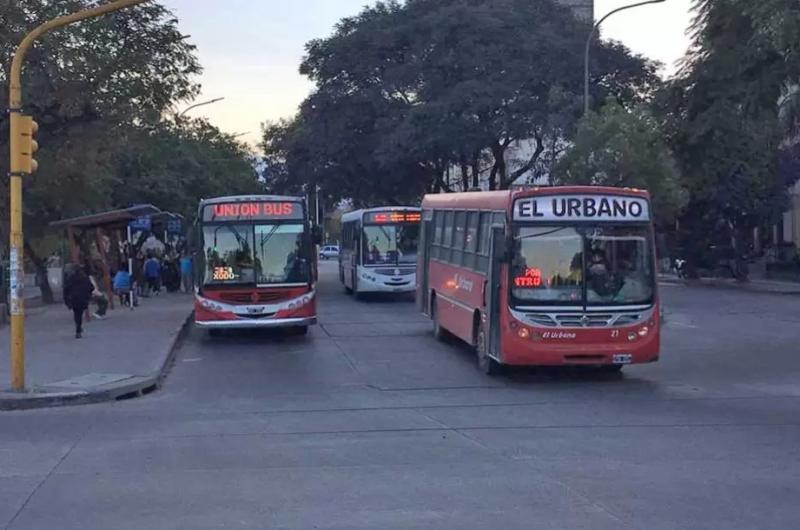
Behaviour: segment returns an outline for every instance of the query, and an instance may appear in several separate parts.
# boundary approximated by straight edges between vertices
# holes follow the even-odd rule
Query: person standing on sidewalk
[[[150,254],[144,264],[144,272],[147,283],[147,290],[151,293],[159,294],[160,289],[161,269],[161,265],[156,257]]]
[[[64,290],[64,301],[68,308],[72,310],[74,318],[76,338],[81,338],[83,330],[83,314],[88,308],[94,288],[89,278],[81,267],[77,267],[73,273],[69,275],[65,281]]]
[[[191,292],[193,283],[192,278],[193,269],[192,258],[190,254],[184,253],[180,260],[180,267],[181,281],[184,292],[189,293]]]

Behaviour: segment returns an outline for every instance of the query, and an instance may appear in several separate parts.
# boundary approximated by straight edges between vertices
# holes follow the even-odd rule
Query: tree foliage
[[[40,127],[38,137],[41,149],[37,156],[40,162],[40,170],[25,182],[26,232],[32,236],[41,235],[50,221],[92,209],[111,208],[115,152],[125,150],[129,127],[157,122],[174,102],[193,97],[199,89],[191,77],[200,71],[193,49],[178,31],[177,22],[166,9],[157,4],[149,4],[52,32],[37,42],[27,56],[23,69],[23,93],[26,112],[34,116]],[[4,2],[0,7],[0,55],[3,65],[0,75],[0,91],[8,93],[7,72],[16,46],[27,32],[48,19],[73,12],[92,4],[85,0],[58,2],[51,0],[23,0],[19,2]],[[7,152],[7,116],[0,117],[0,148]],[[7,159],[2,156],[2,164],[7,168]]]
[[[275,162],[285,162],[279,186],[321,184],[336,197],[349,197],[358,202],[413,200],[426,191],[449,190],[448,171],[461,173],[464,187],[477,185],[486,177],[490,188],[505,187],[535,166],[550,138],[561,138],[572,132],[579,111],[582,88],[583,45],[588,27],[573,17],[570,10],[550,0],[409,0],[405,2],[381,2],[340,23],[332,37],[310,42],[301,69],[317,86],[293,121],[265,127],[265,149]],[[656,81],[655,65],[633,55],[617,43],[597,44],[593,60],[594,85],[598,96],[612,95],[624,101],[643,97]],[[532,139],[535,147],[518,168],[508,169],[506,153],[514,141]]]
[[[693,46],[679,77],[668,90],[665,108],[669,121],[670,137],[690,194],[690,204],[682,220],[685,242],[691,257],[697,259],[709,244],[734,241],[740,255],[745,252],[753,228],[776,220],[787,205],[787,189],[790,183],[778,170],[778,155],[783,136],[778,117],[779,102],[789,82],[796,76],[797,58],[796,26],[784,25],[783,20],[797,20],[796,2],[778,0],[751,2],[744,0],[696,0],[695,7],[697,15],[693,27]]]
[[[558,169],[556,183],[599,186],[646,188],[651,193],[656,217],[662,225],[672,221],[685,203],[686,193],[682,188],[676,160],[664,139],[659,123],[649,111],[640,105],[627,110],[612,99],[596,113],[592,113],[580,124],[572,146],[563,159]]]
[[[199,197],[220,192],[251,191],[260,188],[247,153],[234,139],[202,121],[172,123],[165,119],[177,103],[190,101],[200,90],[194,78],[201,70],[193,47],[180,32],[173,15],[158,3],[149,3],[51,32],[38,41],[29,52],[23,66],[23,92],[25,109],[39,124],[39,170],[24,182],[24,215],[27,255],[42,269],[36,245],[46,233],[50,221],[147,201],[184,214],[192,212]],[[15,48],[29,30],[46,21],[96,4],[91,0],[20,0],[0,3],[0,92],[8,93],[7,74]],[[8,118],[0,116],[0,150],[8,153]],[[8,215],[0,215],[0,251],[7,240]],[[0,187],[0,204],[8,204],[7,184]],[[0,156],[0,173],[8,172],[8,159]]]

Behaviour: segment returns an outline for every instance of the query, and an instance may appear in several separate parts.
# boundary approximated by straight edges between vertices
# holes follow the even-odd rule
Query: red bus
[[[427,195],[423,202],[423,224],[419,254],[417,300],[419,308],[432,319],[437,339],[452,334],[476,348],[479,368],[490,375],[503,365],[588,365],[615,372],[626,364],[656,362],[659,356],[659,305],[655,268],[654,239],[649,194],[639,190],[593,187],[544,187],[502,191]]]
[[[309,325],[317,323],[315,289],[317,277],[315,254],[315,230],[310,226],[304,198],[279,196],[233,196],[200,201],[195,230],[195,281],[196,285],[195,320],[197,326],[211,330],[274,327],[289,328],[299,334],[306,334]]]

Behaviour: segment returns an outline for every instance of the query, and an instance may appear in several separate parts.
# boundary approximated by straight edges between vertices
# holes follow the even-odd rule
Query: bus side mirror
[[[322,236],[322,228],[318,225],[312,226],[312,243],[315,245],[321,245],[323,237]]]

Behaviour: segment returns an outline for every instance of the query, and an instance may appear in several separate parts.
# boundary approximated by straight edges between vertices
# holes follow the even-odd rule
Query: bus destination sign
[[[646,222],[650,220],[649,202],[645,198],[619,195],[548,195],[516,199],[514,204],[513,217],[514,221],[531,221],[606,222]]]
[[[271,220],[303,220],[302,204],[298,202],[236,202],[209,205],[204,208],[203,215],[203,221],[207,222],[222,221],[248,221]]]
[[[421,212],[408,212],[398,211],[396,212],[371,212],[366,215],[364,221],[366,223],[380,224],[403,223],[417,223],[421,222]]]

